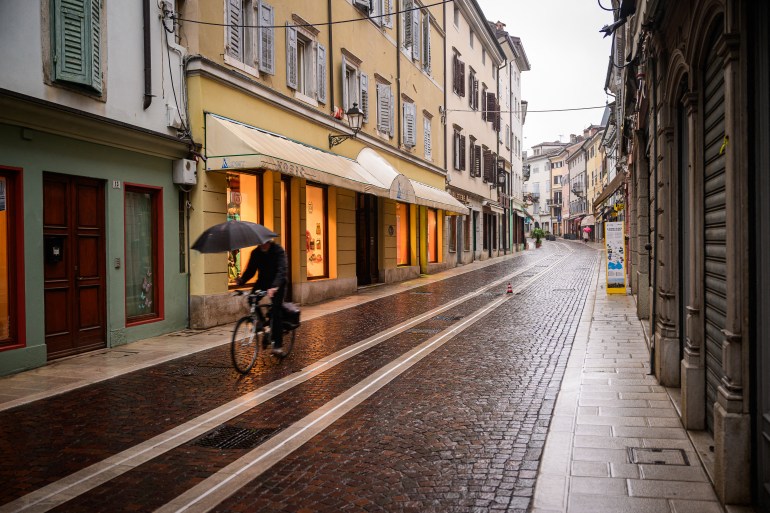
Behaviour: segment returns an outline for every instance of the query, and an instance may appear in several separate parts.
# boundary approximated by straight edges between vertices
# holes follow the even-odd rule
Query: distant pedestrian
[[[589,239],[589,237],[588,232],[583,232],[583,237],[584,243],[588,244],[587,243]]]

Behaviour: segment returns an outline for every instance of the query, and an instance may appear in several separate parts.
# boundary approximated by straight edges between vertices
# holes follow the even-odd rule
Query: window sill
[[[315,107],[319,107],[319,104],[317,100],[298,91],[295,91],[294,95],[295,99],[296,99],[310,105]]]
[[[226,54],[224,56],[224,62],[229,65],[257,78],[259,78],[259,73],[257,69],[246,64]]]

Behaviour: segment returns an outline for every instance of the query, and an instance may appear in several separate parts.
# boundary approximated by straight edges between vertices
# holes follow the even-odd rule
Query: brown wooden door
[[[100,348],[106,346],[105,301],[104,181],[94,179],[46,173],[44,177],[43,195],[44,249],[44,285],[45,335],[49,360]]]
[[[377,198],[373,195],[357,193],[356,222],[356,254],[358,286],[362,286],[377,283],[379,279],[377,232],[378,221],[377,210]]]

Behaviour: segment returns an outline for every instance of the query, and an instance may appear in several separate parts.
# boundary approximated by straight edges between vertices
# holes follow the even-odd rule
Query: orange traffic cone
[[[507,290],[506,292],[507,294],[511,294],[513,293],[511,283],[509,282],[507,286]]]

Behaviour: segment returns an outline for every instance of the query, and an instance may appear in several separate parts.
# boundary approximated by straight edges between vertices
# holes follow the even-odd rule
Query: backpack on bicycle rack
[[[290,329],[295,329],[300,326],[300,310],[299,306],[294,303],[288,302],[284,302],[282,306],[283,312],[283,323]]]

